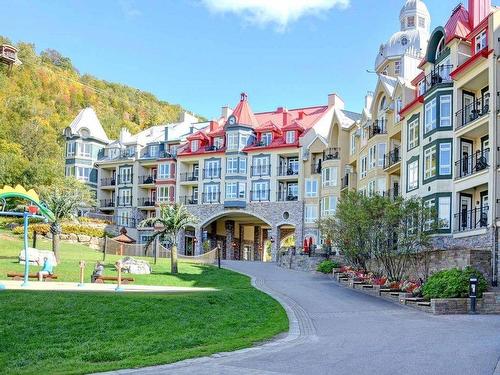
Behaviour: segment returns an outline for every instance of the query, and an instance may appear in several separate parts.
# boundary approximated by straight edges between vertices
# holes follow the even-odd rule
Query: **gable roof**
[[[79,113],[72,122],[69,126],[72,135],[80,134],[82,129],[87,129],[89,133],[90,137],[108,144],[110,141],[105,132],[93,108],[87,107],[79,112]]]
[[[467,10],[461,3],[453,12],[450,18],[447,22],[444,28],[445,30],[445,40],[446,44],[455,38],[460,38],[465,39],[471,31],[469,20],[469,14]]]
[[[246,93],[241,93],[241,97],[240,101],[234,110],[232,115],[236,117],[236,123],[250,126],[254,128],[258,126],[259,124],[248,102]]]

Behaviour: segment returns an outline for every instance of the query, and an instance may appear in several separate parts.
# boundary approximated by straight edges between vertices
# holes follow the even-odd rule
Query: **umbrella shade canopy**
[[[128,244],[132,244],[136,243],[136,240],[131,237],[127,235],[127,230],[124,228],[123,227],[120,231],[120,235],[116,237],[112,238],[112,240],[114,240],[118,242]]]

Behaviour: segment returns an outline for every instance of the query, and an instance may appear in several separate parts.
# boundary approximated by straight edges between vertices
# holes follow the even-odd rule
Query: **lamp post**
[[[86,261],[82,260],[79,262],[80,272],[80,281],[78,285],[78,287],[84,287],[84,276],[85,262]]]
[[[123,289],[121,285],[122,284],[121,280],[122,276],[122,265],[121,261],[117,261],[115,264],[115,266],[117,269],[118,273],[117,286],[115,289],[116,292],[123,292]]]

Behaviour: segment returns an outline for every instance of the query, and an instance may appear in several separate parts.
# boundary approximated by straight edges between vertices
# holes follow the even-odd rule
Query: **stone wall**
[[[87,235],[65,234],[60,234],[60,240],[66,242],[73,243],[77,243],[89,246],[91,249],[103,251],[105,242],[104,238],[92,237]],[[50,239],[52,238],[52,234],[49,232],[44,238]]]
[[[316,271],[317,265],[327,258],[324,256],[310,256],[300,254],[296,255],[286,253],[279,256],[278,263],[280,267],[307,272]],[[339,263],[342,263],[343,259],[339,256],[330,256],[329,260],[330,259]]]

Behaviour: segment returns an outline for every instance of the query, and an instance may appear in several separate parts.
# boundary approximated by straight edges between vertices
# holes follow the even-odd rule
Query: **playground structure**
[[[28,191],[21,185],[17,185],[16,187],[6,186],[2,189],[0,189],[0,206],[1,204],[0,216],[21,217],[23,218],[24,233],[23,243],[24,241],[25,265],[24,274],[22,286],[29,286],[29,270],[30,264],[29,259],[28,230],[29,219],[41,219],[47,222],[55,220],[55,217],[51,210],[41,201],[37,193],[32,189]],[[6,211],[7,203],[7,199],[21,199],[30,203],[23,212],[10,211]],[[0,283],[0,289],[5,289],[4,285]]]

